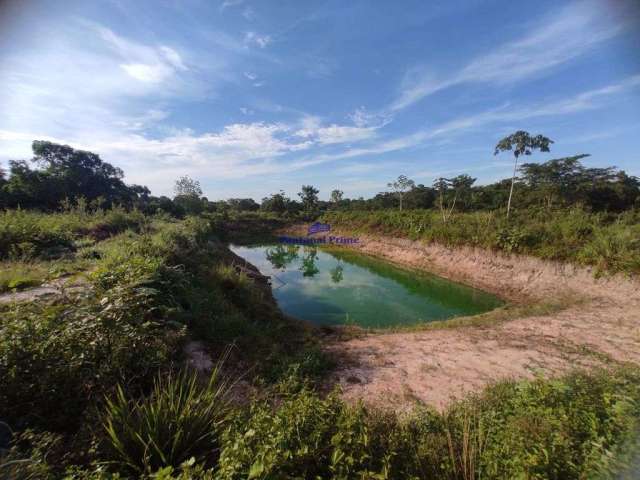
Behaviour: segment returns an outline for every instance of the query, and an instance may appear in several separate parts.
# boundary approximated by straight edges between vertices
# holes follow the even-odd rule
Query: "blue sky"
[[[0,5],[0,162],[29,157],[31,140],[46,139],[93,151],[124,170],[128,182],[148,185],[154,194],[171,194],[174,180],[185,173],[200,181],[208,198],[252,197],[258,200],[283,188],[292,198],[304,183],[320,187],[322,199],[337,187],[349,197],[372,196],[401,173],[429,186],[435,177],[469,173],[483,183],[510,176],[511,159],[507,154],[493,157],[493,146],[501,137],[519,129],[547,135],[555,141],[551,153],[534,155],[533,161],[589,152],[588,165],[614,165],[640,176],[640,8],[637,1],[432,1],[428,2],[192,0],[174,1],[8,1]]]

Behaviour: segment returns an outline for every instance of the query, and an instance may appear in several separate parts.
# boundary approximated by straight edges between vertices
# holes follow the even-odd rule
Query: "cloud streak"
[[[502,122],[519,122],[538,117],[567,115],[603,107],[603,102],[608,97],[626,92],[640,87],[640,73],[604,87],[583,92],[567,99],[553,102],[539,103],[517,108],[511,108],[507,105],[475,114],[456,118],[431,128],[420,130],[411,134],[380,142],[368,146],[349,149],[341,153],[320,155],[297,162],[294,168],[304,168],[329,162],[370,155],[378,155],[424,145],[428,141],[457,134],[471,129]]]
[[[413,69],[408,72],[401,86],[401,92],[390,107],[391,112],[399,111],[412,105],[426,97],[444,89],[463,84],[476,83],[503,85],[531,79],[549,73],[554,69],[587,53],[624,30],[626,24],[620,19],[613,19],[606,9],[593,2],[575,2],[558,11],[554,12],[538,24],[530,28],[529,32],[521,38],[505,44],[486,54],[475,58],[460,70],[444,77],[439,76],[424,68]]]

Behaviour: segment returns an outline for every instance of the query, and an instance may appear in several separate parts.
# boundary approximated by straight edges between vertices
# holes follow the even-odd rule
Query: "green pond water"
[[[503,303],[494,295],[429,274],[401,269],[384,262],[339,248],[328,250],[307,246],[275,244],[255,246],[230,246],[231,250],[258,268],[262,274],[271,276],[273,293],[281,309],[288,315],[320,325],[353,324],[368,328],[379,328],[402,325],[409,325],[486,312],[499,306]]]

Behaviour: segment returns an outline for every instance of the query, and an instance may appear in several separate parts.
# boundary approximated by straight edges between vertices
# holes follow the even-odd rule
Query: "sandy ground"
[[[550,314],[511,319],[488,327],[465,327],[394,333],[372,333],[345,340],[336,337],[329,340],[326,348],[340,359],[338,368],[331,380],[341,386],[345,398],[402,410],[415,403],[425,403],[440,408],[469,391],[476,391],[497,380],[528,378],[538,375],[556,375],[575,368],[590,367],[611,361],[640,363],[640,281],[619,276],[596,280],[591,270],[526,257],[506,255],[470,248],[452,250],[436,245],[427,245],[409,240],[364,236],[357,249],[402,265],[423,269],[496,293],[512,303],[529,304],[557,298],[574,298],[582,301]]]

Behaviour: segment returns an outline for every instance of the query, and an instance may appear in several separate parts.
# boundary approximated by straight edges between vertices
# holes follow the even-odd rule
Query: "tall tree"
[[[459,199],[466,201],[476,180],[476,179],[466,174],[462,174],[450,179],[441,177],[436,179],[433,184],[434,189],[438,191],[438,203],[445,224],[451,216]],[[452,192],[453,197],[448,206],[446,199],[451,196],[448,192]]]
[[[415,182],[404,175],[400,175],[396,181],[388,183],[387,187],[392,188],[395,194],[399,199],[399,210],[402,211],[403,205],[403,199],[405,194],[413,188],[415,187]]]
[[[271,196],[263,198],[261,204],[260,208],[264,211],[269,211],[273,212],[282,213],[286,212],[290,203],[290,200],[285,194],[282,190],[278,193],[272,194]]]
[[[514,187],[516,175],[518,159],[520,155],[531,155],[533,151],[537,150],[541,152],[550,152],[549,145],[555,142],[542,135],[531,136],[528,132],[520,130],[500,140],[497,144],[494,151],[494,155],[504,151],[512,151],[515,159],[513,172],[507,206],[507,220],[509,216]]]
[[[307,212],[311,212],[315,210],[318,204],[318,196],[319,190],[311,185],[303,185],[301,188],[301,192],[298,193],[303,205],[303,209]]]
[[[201,198],[203,193],[199,181],[195,180],[190,177],[185,175],[176,180],[174,188],[175,195],[174,202],[182,208],[183,208],[186,213],[193,214],[201,213],[204,208],[205,204]]]
[[[124,184],[122,170],[102,160],[99,155],[88,151],[78,150],[66,145],[61,145],[46,141],[33,141],[32,148],[34,155],[31,162],[37,165],[37,169],[31,169],[26,161],[10,161],[10,175],[3,189],[8,198],[7,203],[11,206],[16,206],[55,209],[59,207],[61,202],[66,199],[75,202],[81,197],[90,202],[103,198],[105,204],[117,203],[131,205],[143,191],[139,187],[133,188]]]
[[[203,193],[200,185],[199,181],[193,179],[187,175],[185,175],[176,180],[174,188],[174,192],[176,197],[181,196],[188,196],[201,197]]]
[[[330,199],[332,203],[337,204],[343,200],[343,191],[342,191],[338,189],[333,189],[330,195]]]
[[[533,163],[526,163],[521,165],[519,169],[526,184],[541,195],[547,208],[551,208],[554,200],[557,198],[566,203],[571,203],[574,199],[576,191],[584,170],[580,162],[581,159],[589,156],[589,154],[582,154],[574,156],[550,160],[541,164]]]

